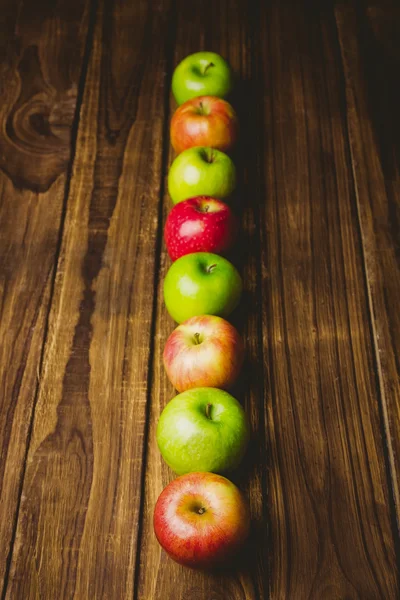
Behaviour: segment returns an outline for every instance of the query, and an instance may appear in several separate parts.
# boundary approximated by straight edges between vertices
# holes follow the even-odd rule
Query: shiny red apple
[[[198,473],[194,472],[177,478],[164,489],[157,501],[154,513],[154,531],[160,544],[173,560],[188,567],[204,569],[214,567],[226,562],[236,553],[248,536],[250,525],[249,509],[239,489],[229,480],[219,475],[204,472]]]
[[[201,96],[187,101],[178,108],[172,117],[170,131],[171,142],[174,149],[178,154],[187,149],[197,146],[205,146],[215,148],[224,152],[231,150],[237,138],[238,126],[238,119],[232,106],[223,99],[212,96]]]
[[[237,378],[243,363],[244,353],[244,348],[242,339],[235,327],[223,318],[212,315],[193,316],[178,326],[171,334],[167,340],[164,350],[163,357],[165,369],[171,382],[177,390],[181,392],[198,387],[210,387],[224,389],[229,389]]]
[[[170,212],[165,225],[164,236],[168,252],[173,261],[184,255],[196,252],[210,252],[218,254],[225,254],[232,246],[238,230],[238,222],[230,207],[222,201],[206,196],[197,196],[183,201],[175,205]]]

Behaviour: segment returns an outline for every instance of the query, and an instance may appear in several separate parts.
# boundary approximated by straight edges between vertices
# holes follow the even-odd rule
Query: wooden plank
[[[239,267],[243,277],[245,291],[240,307],[233,319],[244,337],[247,359],[240,382],[232,393],[243,402],[250,418],[253,432],[251,445],[243,470],[231,477],[244,492],[250,503],[253,521],[252,536],[244,552],[230,568],[221,573],[200,573],[177,565],[160,549],[153,532],[152,518],[155,503],[160,492],[175,476],[162,460],[156,444],[155,431],[160,412],[175,393],[165,374],[162,364],[162,355],[166,339],[175,326],[164,306],[162,288],[163,279],[171,263],[163,244],[162,248],[158,283],[154,357],[151,381],[151,398],[146,463],[145,492],[139,577],[135,598],[145,600],[156,598],[201,600],[205,599],[226,600],[268,598],[268,552],[266,504],[265,435],[262,366],[261,318],[259,302],[259,242],[257,216],[261,199],[255,174],[258,160],[256,143],[258,124],[248,109],[257,105],[259,90],[255,85],[254,61],[257,49],[254,36],[258,13],[249,13],[246,3],[229,0],[216,3],[211,0],[205,0],[201,4],[178,1],[176,9],[176,41],[172,68],[188,54],[203,49],[211,49],[225,56],[232,65],[237,76],[237,89],[232,101],[238,111],[241,125],[241,138],[240,147],[235,159],[241,182],[235,201],[237,211],[241,218],[242,230],[237,256],[233,259]],[[170,198],[165,190],[163,206],[163,225],[171,206]],[[177,105],[171,96],[170,116]],[[170,147],[167,167],[175,155]]]
[[[356,206],[344,113],[342,75],[332,6],[316,2],[290,2],[264,5],[259,27],[266,42],[260,45],[263,109],[258,116],[264,139],[262,154],[264,193],[262,224],[263,329],[269,388],[266,403],[271,456],[269,475],[269,501],[272,556],[271,573],[271,598],[397,598],[399,594],[395,555],[379,406],[380,393],[374,357]]]
[[[27,1],[2,1],[0,21],[0,353],[0,589],[4,581],[16,518],[34,401],[38,385],[41,352],[44,338],[66,186],[66,176],[71,154],[71,139],[78,87],[88,28],[89,2],[59,1],[55,3]]]
[[[150,357],[154,267],[159,201],[162,133],[164,116],[165,47],[168,35],[169,17],[167,0],[129,2],[104,0],[99,6],[92,50],[84,94],[64,232],[51,312],[39,395],[29,453],[10,575],[6,598],[132,598],[141,490],[143,437],[145,432],[148,367]]]
[[[375,344],[382,398],[382,411],[386,434],[387,451],[392,477],[392,486],[398,525],[400,528],[400,494],[399,489],[400,467],[400,318],[398,303],[400,296],[399,226],[400,204],[400,154],[399,150],[400,130],[399,110],[400,96],[395,74],[400,71],[400,8],[398,3],[390,2],[363,2],[364,10],[356,11],[352,4],[339,3],[336,9],[336,16],[346,81],[347,118],[350,137],[350,149],[356,188],[357,207],[360,224]]]

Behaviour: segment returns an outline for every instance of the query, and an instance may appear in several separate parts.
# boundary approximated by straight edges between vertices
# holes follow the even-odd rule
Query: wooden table
[[[395,1],[362,0],[331,3],[316,1],[154,0],[0,0],[0,401],[0,576],[4,599],[148,600],[331,599],[394,600],[400,596],[396,565],[399,557],[400,373],[400,203],[400,5]],[[162,281],[170,263],[162,239],[163,222],[171,206],[164,181],[172,157],[167,126],[175,105],[170,95],[171,72],[182,57],[199,49],[213,49],[228,58],[238,76],[234,102],[241,119],[241,142],[235,158],[241,180],[238,195],[243,232],[235,261],[244,276],[245,294],[234,320],[244,335],[248,359],[235,395],[243,401],[252,423],[252,442],[244,467],[233,477],[250,501],[254,529],[245,553],[225,572],[205,574],[178,567],[160,550],[152,530],[152,511],[159,493],[174,476],[161,459],[154,437],[159,412],[174,394],[160,363],[164,344],[174,325],[163,304]]]

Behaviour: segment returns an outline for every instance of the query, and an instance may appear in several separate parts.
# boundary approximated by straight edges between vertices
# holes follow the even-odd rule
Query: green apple
[[[231,70],[227,62],[218,54],[211,52],[198,52],[188,56],[181,61],[174,71],[172,79],[172,90],[176,101],[179,105],[195,97],[206,95],[224,98],[229,94],[232,88],[233,79]]]
[[[249,437],[249,427],[247,417],[240,403],[227,392],[214,388],[194,388],[178,395],[167,404],[160,417],[157,428],[157,442],[161,453],[166,463],[178,474],[183,474],[191,472],[206,472],[223,473],[231,471],[237,467],[244,455]]]
[[[175,261],[169,269],[164,281],[164,298],[167,309],[172,318],[180,324],[191,317],[205,314],[226,317],[234,310],[239,302],[242,290],[242,280],[236,268],[226,259],[213,253],[198,252],[185,255]]]
[[[233,162],[229,156],[218,150],[208,147],[198,147],[188,148],[177,156],[171,166],[168,177],[168,190],[174,204],[196,196],[210,196],[219,199],[223,199],[231,195],[235,188],[236,180],[236,170]]]

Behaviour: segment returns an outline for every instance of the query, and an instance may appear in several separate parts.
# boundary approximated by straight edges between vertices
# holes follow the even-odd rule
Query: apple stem
[[[194,340],[196,345],[202,344],[201,343],[200,334],[196,332],[194,335]]]
[[[202,157],[204,161],[210,164],[214,162],[214,156],[213,149],[211,148],[203,148],[205,149],[201,149],[200,154],[201,152],[201,157]]]
[[[211,414],[212,404],[210,403],[209,402],[206,406],[206,417],[209,419],[211,419]]]
[[[207,270],[210,274],[217,265],[215,264],[213,264],[211,265],[207,268]]]
[[[211,62],[208,64],[207,64],[203,71],[203,75],[205,75],[208,69],[211,67],[216,66]]]
[[[198,510],[198,514],[202,515],[203,514],[206,512],[204,508],[202,507],[201,506]]]

